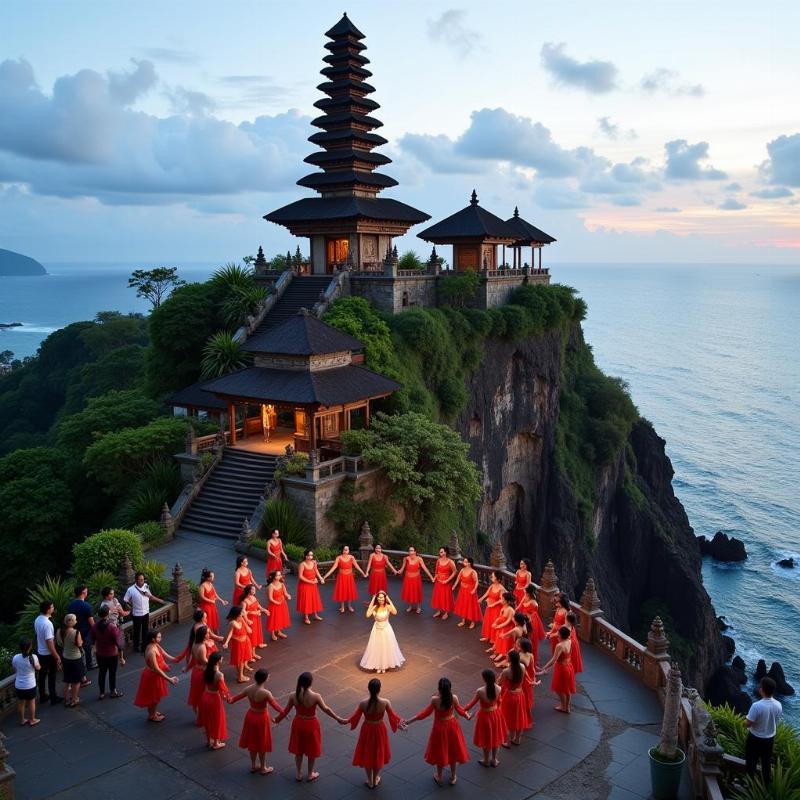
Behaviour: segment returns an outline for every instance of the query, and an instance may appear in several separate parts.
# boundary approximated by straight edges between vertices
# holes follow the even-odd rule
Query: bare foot
[[[307,778],[307,782],[312,782],[318,779],[320,775],[319,773],[315,771],[310,773]]]
[[[465,621],[462,620],[460,623],[458,623],[457,627],[464,627],[465,625]]]
[[[278,632],[279,639],[280,638],[284,639],[288,638],[286,634],[282,632]]]
[[[437,611],[433,614],[433,618],[438,618],[441,616],[442,612],[441,611]]]
[[[262,767],[260,771],[260,774],[265,775],[271,774],[274,770],[275,769],[271,766],[267,767]]]
[[[318,621],[322,621],[323,619],[322,617],[318,615],[314,615],[314,620]]]
[[[274,632],[271,636],[272,641],[275,642],[279,639],[278,638]]]
[[[468,627],[469,630],[471,630],[475,628],[475,623],[473,620]]]
[[[446,620],[449,618],[449,614],[450,613],[446,612],[441,616],[442,621]]]

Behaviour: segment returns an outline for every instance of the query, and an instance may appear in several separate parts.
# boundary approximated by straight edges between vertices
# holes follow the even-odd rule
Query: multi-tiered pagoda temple
[[[391,161],[389,157],[372,151],[388,140],[372,132],[383,124],[371,114],[379,108],[378,103],[367,97],[376,90],[364,80],[373,74],[364,67],[370,61],[362,54],[366,47],[361,41],[364,37],[346,15],[325,34],[332,40],[324,46],[331,52],[323,60],[329,65],[320,71],[327,80],[317,87],[328,96],[314,103],[324,113],[311,122],[322,131],[309,136],[309,141],[323,149],[308,156],[304,161],[322,169],[300,179],[297,184],[315,190],[321,197],[299,200],[266,215],[265,219],[284,226],[294,235],[310,238],[311,270],[315,273],[332,273],[339,268],[378,269],[387,253],[391,250],[393,237],[404,235],[411,226],[429,220],[429,215],[397,200],[377,197],[382,190],[397,185],[396,180],[375,170]]]

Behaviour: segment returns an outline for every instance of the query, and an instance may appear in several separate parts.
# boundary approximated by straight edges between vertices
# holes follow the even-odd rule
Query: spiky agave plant
[[[267,296],[269,292],[264,288],[256,285],[244,286],[235,285],[231,288],[223,303],[222,313],[225,324],[234,329],[243,324],[247,316],[256,312],[259,306]]]
[[[211,280],[214,284],[223,285],[229,288],[240,287],[249,287],[253,285],[253,277],[254,273],[252,269],[235,263],[230,262],[219,268],[213,274]]]
[[[206,378],[219,377],[246,366],[246,360],[240,345],[228,331],[220,331],[210,337],[204,348],[201,366],[202,377]]]

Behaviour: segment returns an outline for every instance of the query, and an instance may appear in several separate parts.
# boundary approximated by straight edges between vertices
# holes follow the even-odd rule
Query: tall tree
[[[128,281],[129,288],[136,288],[138,297],[143,297],[150,301],[154,308],[158,308],[163,300],[176,288],[186,283],[177,276],[177,267],[158,267],[150,270],[139,269],[134,271]]]

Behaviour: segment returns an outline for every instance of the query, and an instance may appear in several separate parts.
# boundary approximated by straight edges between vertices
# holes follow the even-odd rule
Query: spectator
[[[116,677],[118,665],[124,665],[124,640],[118,626],[110,621],[110,609],[108,605],[102,604],[98,612],[98,621],[93,627],[91,633],[95,646],[98,665],[99,698],[101,700],[105,699],[106,677],[108,678],[111,699],[122,697],[122,692],[116,689]]]
[[[129,615],[129,611],[125,610],[115,595],[115,590],[111,587],[104,587],[101,591],[101,600],[100,608],[105,606],[109,608],[108,623],[121,628],[121,619]]]
[[[58,631],[57,640],[62,652],[62,661],[65,707],[72,708],[79,704],[78,694],[83,682],[85,675],[82,650],[83,640],[80,632],[77,628],[77,620],[74,614],[70,613],[65,615],[62,626]]]
[[[40,721],[36,716],[36,694],[37,678],[36,674],[40,669],[40,664],[36,655],[32,653],[33,645],[31,639],[21,639],[19,645],[19,653],[14,656],[11,663],[15,676],[15,688],[21,725],[37,725]],[[28,713],[26,718],[26,709]]]
[[[746,772],[750,775],[755,776],[759,760],[761,764],[762,779],[765,785],[769,785],[771,781],[771,763],[777,726],[782,716],[782,704],[773,698],[776,687],[775,681],[766,675],[761,681],[759,688],[761,699],[751,705],[745,721],[748,731],[745,747]]]
[[[61,659],[55,647],[55,633],[51,618],[54,611],[53,601],[45,600],[40,603],[40,613],[34,623],[34,627],[36,638],[36,651],[41,668],[38,677],[39,694],[40,702],[44,703],[49,701],[53,706],[62,702],[62,698],[58,697],[55,692],[57,671],[61,666]],[[47,691],[44,690],[47,683]]]
[[[76,629],[80,632],[83,643],[82,649],[85,660],[86,671],[94,669],[92,654],[92,644],[89,631],[94,624],[93,611],[91,604],[87,602],[88,588],[85,584],[80,584],[75,587],[74,598],[67,606],[66,613],[75,615],[77,620]],[[82,686],[90,685],[91,681],[84,679]]]
[[[137,572],[135,576],[135,583],[130,586],[122,599],[131,606],[133,629],[133,647],[134,651],[144,652],[143,639],[149,628],[149,612],[150,599],[163,604],[164,601],[152,594],[142,572]]]

